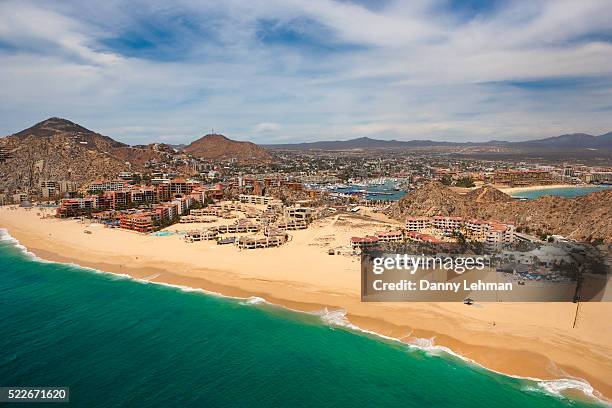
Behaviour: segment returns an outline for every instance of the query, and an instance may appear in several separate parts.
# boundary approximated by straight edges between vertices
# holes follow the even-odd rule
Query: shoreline
[[[482,304],[483,309],[498,309],[483,313],[476,308],[469,309],[462,304],[363,304],[353,291],[328,286],[323,287],[284,278],[280,280],[271,273],[264,276],[253,276],[237,271],[209,268],[185,269],[194,268],[193,264],[177,261],[161,263],[152,260],[148,262],[132,254],[85,252],[63,241],[44,239],[53,233],[53,228],[30,231],[15,220],[9,223],[0,210],[0,224],[23,246],[40,258],[54,262],[71,263],[103,272],[129,276],[133,279],[209,292],[226,297],[240,298],[245,300],[263,298],[267,303],[295,311],[321,315],[325,309],[329,314],[328,318],[357,330],[423,348],[448,349],[451,354],[498,373],[542,382],[581,378],[596,389],[595,396],[604,399],[612,394],[612,387],[605,375],[611,365],[609,341],[583,345],[565,344],[576,353],[574,363],[569,363],[567,351],[553,352],[551,343],[535,344],[532,340],[548,330],[518,323],[511,325],[500,322],[493,328],[488,320],[500,313],[508,313],[496,304]],[[145,240],[152,242],[151,238],[116,230],[108,230],[104,233],[116,234],[135,242]],[[34,219],[40,224],[59,224],[80,232],[78,222]],[[573,305],[541,305],[544,312],[552,316]],[[525,305],[504,304],[511,314],[521,315]],[[584,367],[580,364],[586,357],[600,368]],[[598,305],[584,305],[587,310]],[[191,249],[190,244],[177,243]],[[160,237],[160,242],[169,239]]]
[[[565,393],[575,399],[588,401],[594,399],[604,404],[609,404],[609,400],[598,392],[585,379],[570,377],[566,378],[548,379],[537,378],[508,373],[495,370],[456,352],[448,347],[433,344],[434,335],[430,338],[416,338],[425,342],[421,343],[404,342],[402,338],[392,337],[367,328],[370,327],[381,327],[373,322],[368,322],[368,318],[347,315],[343,309],[327,310],[328,306],[282,300],[277,303],[261,297],[251,295],[236,288],[228,287],[232,295],[216,291],[221,290],[218,285],[213,285],[214,290],[199,286],[189,286],[162,281],[151,280],[126,273],[110,272],[96,267],[77,264],[68,259],[49,253],[42,257],[21,245],[20,241],[8,234],[21,248],[23,252],[41,262],[50,262],[71,265],[84,270],[90,270],[94,273],[105,274],[126,278],[142,284],[154,284],[189,292],[196,291],[208,296],[215,296],[227,299],[239,300],[245,303],[254,305],[263,303],[272,307],[277,307],[295,313],[301,313],[319,317],[323,323],[333,327],[341,327],[365,335],[373,336],[380,340],[395,342],[427,352],[441,352],[458,359],[465,363],[503,376],[536,382],[542,389],[558,397],[564,397]],[[356,324],[347,317],[353,317],[362,324]],[[554,386],[561,383],[567,383],[559,387]],[[314,306],[318,306],[313,310],[306,310]]]
[[[533,191],[546,190],[568,188],[592,188],[596,187],[601,188],[610,188],[604,186],[592,184],[579,185],[569,184],[554,184],[552,185],[529,186],[521,187],[496,187],[501,191],[509,195],[512,195],[517,193]]]

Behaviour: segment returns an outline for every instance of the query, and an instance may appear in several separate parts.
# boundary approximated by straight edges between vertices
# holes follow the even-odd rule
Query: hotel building
[[[410,217],[407,218],[405,227],[406,231],[420,231],[424,229],[432,227],[432,222],[431,218],[427,217]]]
[[[242,203],[258,205],[268,205],[269,203],[280,200],[278,200],[272,197],[268,196],[252,195],[242,194],[240,195],[239,196],[239,201]]]
[[[403,240],[404,236],[403,232],[399,230],[395,230],[395,231],[378,232],[374,235],[378,238],[379,242],[399,242]]]
[[[58,183],[54,181],[42,181],[41,184],[41,195],[43,199],[47,199],[56,197],[59,193]]]
[[[431,235],[427,234],[420,233],[415,231],[410,231],[406,233],[406,238],[411,241],[418,242],[438,243],[442,243],[443,242],[439,239]]]
[[[275,235],[273,236],[256,237],[248,236],[244,236],[239,238],[236,242],[236,246],[241,249],[253,249],[260,248],[277,247],[287,242],[287,235]]]
[[[57,216],[62,217],[71,217],[78,216],[91,213],[94,210],[98,208],[96,205],[96,201],[94,197],[84,197],[86,198],[70,199],[64,199],[59,206],[56,211]]]
[[[446,233],[450,233],[458,231],[463,227],[463,218],[459,217],[440,216],[436,216],[432,218],[432,225],[433,227],[442,231]]]
[[[315,213],[313,209],[309,207],[289,207],[285,209],[285,217],[289,219],[303,220],[307,222],[311,222],[315,217]]]
[[[593,172],[586,174],[585,179],[586,183],[612,183],[612,172]]]
[[[408,238],[414,240],[422,240],[421,234],[417,235],[414,234],[431,228],[439,231],[445,235],[452,233],[461,233],[471,240],[491,244],[512,243],[515,239],[515,225],[488,220],[471,219],[465,220],[460,217],[452,217],[436,216],[432,218],[426,217],[411,217],[406,219],[406,229]]]
[[[154,231],[160,220],[157,212],[150,211],[141,213],[129,214],[123,215],[120,219],[120,227],[142,233],[148,233]]]
[[[127,182],[124,180],[114,180],[112,181],[95,181],[89,184],[88,190],[93,192],[100,191],[115,191],[125,189],[127,186]]]
[[[367,236],[363,237],[351,237],[351,245],[353,250],[362,250],[373,247],[377,246],[379,242],[379,238],[375,236]]]

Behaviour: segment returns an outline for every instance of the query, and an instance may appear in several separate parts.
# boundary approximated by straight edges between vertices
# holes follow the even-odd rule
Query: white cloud
[[[279,123],[265,122],[264,122],[256,124],[253,128],[253,131],[257,133],[275,132],[281,129],[282,125],[278,124]]]
[[[0,106],[0,134],[18,131],[48,116],[63,116],[127,142],[146,143],[158,138],[174,142],[189,141],[213,129],[232,137],[263,142],[294,141],[361,136],[469,140],[536,137],[576,131],[599,133],[610,130],[609,110],[612,105],[612,45],[598,34],[608,33],[612,2],[605,0],[508,1],[506,7],[468,21],[445,12],[441,1],[391,1],[382,9],[371,10],[355,4],[325,0],[273,0],[198,2],[183,0],[171,4],[148,1],[127,6],[122,2],[110,1],[98,4],[13,1],[0,2],[0,98],[11,103]],[[163,58],[108,47],[107,40],[152,29],[141,21],[170,32],[166,37],[155,32],[146,41],[175,41],[164,48],[177,53]],[[276,22],[276,28],[290,28],[296,18],[303,18],[300,34],[315,36],[282,43],[264,43],[257,32],[262,21]],[[599,86],[577,85],[544,90],[505,86],[503,82],[590,78],[602,80]]]

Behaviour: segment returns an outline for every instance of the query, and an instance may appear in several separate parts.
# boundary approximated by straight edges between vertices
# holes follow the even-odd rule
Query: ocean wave
[[[464,356],[457,354],[447,347],[435,344],[435,337],[427,338],[411,337],[402,339],[395,337],[387,336],[380,333],[362,328],[352,323],[347,317],[347,312],[343,308],[330,310],[327,307],[313,314],[319,316],[322,322],[330,326],[340,327],[367,334],[390,341],[395,342],[408,347],[421,350],[433,355],[439,355],[445,353],[461,359],[466,362],[476,364],[474,361]]]
[[[320,317],[321,321],[329,326],[345,328],[354,331],[370,335],[393,342],[399,343],[408,347],[420,350],[430,355],[438,356],[446,354],[462,360],[463,362],[497,374],[503,376],[530,381],[532,385],[528,385],[523,388],[527,391],[543,392],[561,398],[566,398],[562,392],[572,390],[581,391],[585,396],[605,405],[612,406],[609,401],[602,398],[586,380],[578,378],[564,378],[553,380],[546,380],[535,378],[508,374],[491,369],[465,356],[458,354],[448,347],[435,344],[435,336],[430,338],[410,337],[403,339],[388,336],[372,331],[364,329],[350,322],[345,309],[335,309],[331,310],[325,308],[314,313],[314,314]]]
[[[30,258],[34,259],[41,262],[49,262],[41,258],[40,258],[30,251],[15,238],[12,236],[10,234],[6,228],[0,228],[0,241],[5,242],[12,244],[15,248],[19,249],[22,253]]]
[[[196,292],[217,297],[227,298],[232,299],[243,299],[241,298],[237,298],[224,295],[218,292],[211,291],[200,288],[196,288],[188,286],[183,285],[166,283],[157,281],[143,281],[140,279],[134,279],[132,276],[132,279],[140,283],[153,284],[166,287],[177,289],[183,292]]]
[[[605,406],[612,407],[612,401],[606,399],[599,393],[585,380],[578,378],[566,378],[554,380],[545,380],[530,378],[526,378],[534,382],[533,384],[527,385],[523,388],[524,391],[540,393],[545,393],[560,398],[567,399],[565,392],[573,390],[574,391],[579,391],[587,397]],[[515,377],[523,379],[525,377]]]
[[[435,337],[427,338],[410,337],[407,340],[388,336],[362,328],[350,322],[345,309],[330,309],[326,307],[316,312],[306,312],[278,305],[274,305],[293,312],[318,316],[323,323],[332,327],[339,327],[366,334],[382,339],[399,343],[408,347],[418,349],[434,355],[447,354],[491,372],[508,377],[532,381],[535,386],[529,385],[524,387],[524,391],[545,392],[560,398],[565,398],[563,392],[569,390],[580,390],[584,395],[608,406],[612,406],[609,401],[603,399],[586,380],[575,378],[565,378],[554,380],[545,380],[536,378],[519,376],[507,374],[488,368],[471,359],[456,353],[448,347],[435,344]],[[7,242],[18,249],[26,256],[34,261],[44,263],[59,263],[78,269],[85,270],[99,274],[104,274],[116,280],[131,280],[138,283],[151,284],[177,289],[184,292],[196,292],[217,297],[239,300],[241,304],[248,305],[271,304],[264,298],[253,296],[247,298],[224,295],[220,293],[199,288],[150,280],[160,275],[153,275],[142,278],[136,278],[130,275],[104,271],[72,263],[64,263],[46,260],[31,252],[9,233],[6,228],[0,228],[0,242]]]
[[[157,273],[159,274],[154,274],[142,277],[142,278],[137,279],[139,282],[144,283],[146,284],[151,283],[152,280],[155,279],[161,275],[161,274]]]
[[[346,317],[347,312],[343,309],[330,310],[326,307],[320,311],[313,313],[319,316],[321,320],[326,324],[332,326],[348,328],[354,330],[361,331],[362,329],[350,322]]]
[[[252,296],[241,302],[239,302],[243,305],[255,305],[267,303],[266,299],[260,297],[254,296]]]

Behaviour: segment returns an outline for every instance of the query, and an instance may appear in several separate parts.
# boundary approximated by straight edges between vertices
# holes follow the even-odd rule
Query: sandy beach
[[[572,329],[576,305],[571,303],[482,303],[472,307],[457,303],[361,303],[359,257],[347,255],[328,256],[327,249],[345,250],[351,236],[372,233],[393,222],[380,215],[339,215],[316,221],[306,230],[292,232],[292,242],[277,248],[242,251],[231,245],[217,245],[213,242],[186,243],[178,236],[150,236],[76,220],[42,219],[40,209],[15,209],[0,206],[0,228],[4,228],[31,252],[44,259],[61,262],[71,262],[113,273],[129,274],[135,278],[205,289],[226,295],[243,297],[258,296],[272,303],[307,312],[344,310],[348,321],[362,328],[409,343],[442,346],[495,371],[515,375],[550,380],[564,378],[584,379],[606,398],[612,398],[612,329],[608,319],[612,312],[612,303],[582,303],[576,327]],[[194,225],[173,225],[169,230],[194,228]]]
[[[554,189],[561,188],[573,188],[588,187],[592,187],[592,185],[583,185],[561,184],[554,184],[552,185],[526,186],[522,187],[502,187],[504,186],[496,187],[501,191],[510,195],[512,194],[531,191],[544,190]]]

